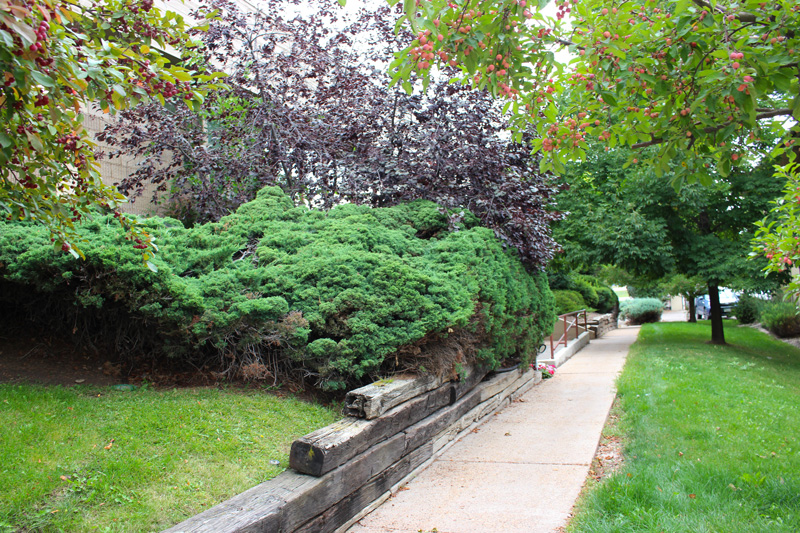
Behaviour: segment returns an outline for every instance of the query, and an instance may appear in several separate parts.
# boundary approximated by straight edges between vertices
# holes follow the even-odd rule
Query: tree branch
[[[778,116],[792,116],[792,109],[787,108],[769,110],[759,109],[759,111],[764,111],[756,115],[756,120],[761,120]],[[668,139],[662,138],[657,138],[649,141],[633,144],[631,148],[635,149],[662,144],[669,141]],[[733,123],[734,122],[727,122],[717,126],[710,126],[703,129],[703,132],[709,134],[724,128]]]
[[[715,11],[720,14],[726,15],[728,12],[719,6],[713,6],[705,0],[692,0],[696,5],[702,8],[711,10]],[[738,13],[734,16],[741,22],[748,23],[752,23],[757,21],[756,16],[750,13]]]

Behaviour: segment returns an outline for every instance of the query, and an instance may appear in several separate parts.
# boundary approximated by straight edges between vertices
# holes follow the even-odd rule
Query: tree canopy
[[[152,0],[137,2],[105,0],[89,3],[76,0],[0,0],[0,62],[3,72],[0,107],[4,119],[0,128],[0,215],[8,220],[35,220],[48,226],[56,248],[81,256],[76,225],[99,207],[110,211],[126,230],[133,247],[139,249],[148,265],[155,247],[148,233],[120,211],[119,205],[126,200],[116,189],[103,183],[95,159],[93,142],[82,125],[85,111],[92,106],[108,114],[149,99],[198,105],[215,77],[222,76],[194,70],[195,42],[190,34],[191,29],[180,16],[153,6]]]
[[[619,168],[619,161],[629,156],[622,151],[591,150],[588,162],[569,165],[564,177],[571,188],[558,196],[558,208],[570,214],[554,226],[554,237],[565,244],[566,262],[593,264],[614,264],[644,279],[656,280],[670,273],[703,279],[710,295],[721,285],[748,291],[761,291],[777,288],[778,276],[765,277],[760,271],[767,265],[764,257],[748,260],[756,222],[766,215],[783,184],[773,177],[771,161],[765,160],[757,167],[738,167],[725,178],[718,178],[709,186],[687,185],[676,191],[668,176],[657,177],[653,169],[644,167]],[[721,321],[712,331],[715,340],[722,340]]]
[[[393,64],[395,80],[407,83],[419,76],[426,85],[438,66],[448,75],[505,99],[520,132],[530,126],[538,132],[537,148],[543,152],[542,168],[562,171],[566,160],[584,157],[590,140],[598,140],[610,147],[622,145],[632,147],[658,146],[645,157],[654,164],[657,175],[670,170],[676,179],[710,183],[714,175],[726,175],[747,156],[752,140],[776,131],[781,139],[778,151],[794,143],[793,134],[800,131],[791,118],[800,119],[797,72],[800,41],[800,7],[794,2],[676,0],[664,3],[642,0],[618,3],[605,0],[556,0],[556,17],[545,16],[540,10],[549,1],[503,0],[428,0],[405,3],[405,19],[415,33],[412,40]],[[557,61],[553,51],[559,48],[567,48],[574,56],[567,67]],[[670,168],[670,161],[680,154],[686,155],[679,169]]]
[[[205,60],[210,64],[225,64],[227,88],[210,94],[197,110],[153,104],[120,112],[121,121],[106,129],[102,138],[122,152],[147,157],[133,175],[119,183],[122,191],[135,197],[149,184],[156,184],[158,197],[182,208],[176,215],[189,222],[213,221],[235,210],[237,206],[254,198],[258,190],[267,185],[278,185],[298,204],[327,208],[348,201],[380,207],[426,198],[448,208],[455,227],[468,208],[507,245],[515,247],[529,267],[541,268],[555,249],[547,224],[560,216],[549,208],[555,191],[552,179],[540,173],[529,144],[512,142],[505,133],[508,124],[490,96],[444,82],[434,82],[428,95],[407,95],[401,90],[388,88],[390,79],[383,70],[407,33],[394,34],[389,7],[366,13],[346,26],[338,18],[338,11],[326,11],[327,1],[307,2],[307,7],[317,8],[313,17],[290,17],[283,13],[286,2],[271,2],[258,12],[244,13],[232,2],[218,0],[208,7],[217,11],[203,38]]]

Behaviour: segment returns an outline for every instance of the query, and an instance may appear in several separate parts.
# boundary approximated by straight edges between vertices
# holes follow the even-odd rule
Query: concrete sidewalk
[[[615,394],[614,382],[624,363],[629,347],[638,335],[639,327],[623,327],[593,341],[558,369],[555,378],[544,382],[457,442],[395,495],[348,530],[349,533],[428,532],[435,529],[438,533],[503,532],[551,532],[564,525],[585,481]]]

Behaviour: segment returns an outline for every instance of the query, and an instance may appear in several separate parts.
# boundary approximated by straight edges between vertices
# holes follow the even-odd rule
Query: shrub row
[[[663,303],[658,298],[633,298],[620,303],[620,318],[627,320],[628,324],[635,325],[660,321],[664,307]]]
[[[800,317],[797,306],[794,302],[781,300],[777,297],[771,300],[767,300],[746,294],[740,297],[733,309],[733,314],[740,324],[750,324],[758,322],[764,327],[779,337],[790,337],[800,335]]]
[[[791,337],[800,335],[800,317],[797,306],[794,302],[776,299],[766,300],[748,295],[742,295],[732,311],[740,324],[748,324],[759,322],[764,327],[779,337]]]
[[[602,313],[612,312],[618,305],[619,299],[611,288],[595,277],[575,272],[550,272],[548,275],[550,287],[556,298],[557,314],[563,314],[582,309],[595,310]]]
[[[266,188],[252,201],[218,222],[187,229],[171,218],[142,219],[160,245],[156,273],[143,268],[141,259],[112,221],[101,217],[83,226],[85,262],[53,250],[47,234],[38,226],[3,222],[0,231],[0,305],[26,310],[35,319],[61,325],[87,342],[102,343],[129,357],[144,353],[183,358],[196,364],[223,363],[228,370],[264,377],[290,372],[312,379],[318,387],[333,390],[357,384],[391,370],[418,367],[421,348],[435,346],[442,357],[461,362],[471,357],[494,367],[505,359],[527,359],[551,328],[555,317],[552,297],[545,274],[527,272],[514,253],[505,250],[490,230],[476,225],[476,219],[468,213],[459,231],[448,231],[448,217],[433,203],[424,201],[388,208],[343,205],[325,213],[296,206],[277,188]]]
[[[797,306],[794,302],[786,301],[780,302],[770,302],[766,303],[761,311],[759,319],[762,325],[779,337],[792,337],[800,335],[800,318]]]

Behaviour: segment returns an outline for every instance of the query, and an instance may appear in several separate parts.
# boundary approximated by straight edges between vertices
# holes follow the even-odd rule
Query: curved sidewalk
[[[555,377],[540,384],[457,442],[427,468],[384,503],[349,529],[349,533],[429,532],[434,530],[439,533],[504,532],[551,532],[565,525],[586,478],[615,395],[615,380],[622,368],[630,346],[638,336],[639,327],[623,327],[593,341],[559,368]]]

